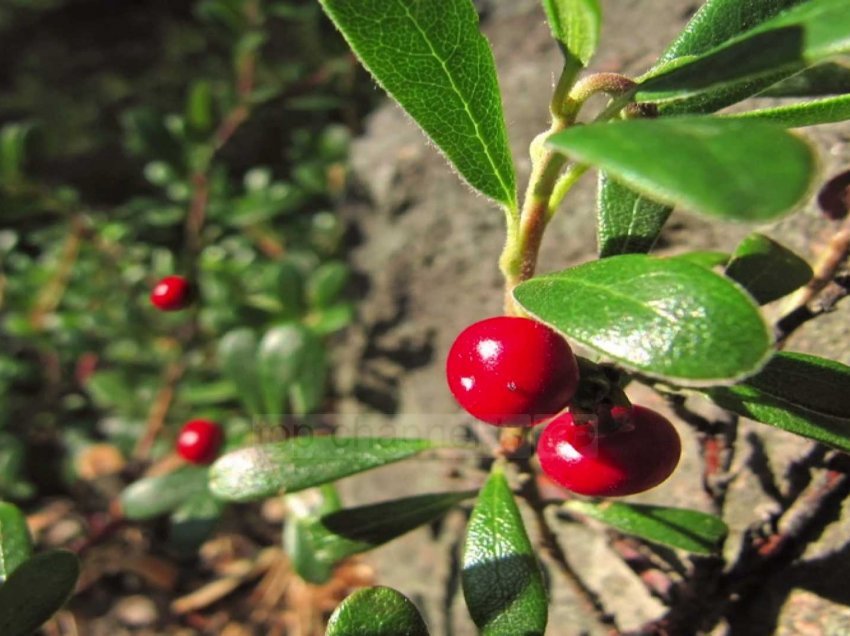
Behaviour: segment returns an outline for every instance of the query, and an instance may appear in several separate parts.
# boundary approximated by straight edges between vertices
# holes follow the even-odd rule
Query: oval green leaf
[[[557,40],[566,57],[578,60],[582,66],[587,66],[596,50],[600,36],[602,17],[601,7],[598,0],[543,0],[543,4],[553,37]]]
[[[515,175],[509,147],[495,66],[490,47],[478,28],[478,17],[471,0],[320,0],[324,9],[377,82],[405,109],[444,153],[471,186],[513,210],[517,207]]]
[[[783,297],[808,283],[814,273],[807,262],[783,246],[764,235],[753,232],[736,249],[725,271],[726,275],[744,287],[759,304],[765,304]]]
[[[692,251],[665,258],[683,260],[698,265],[706,269],[711,270],[716,267],[725,266],[731,257],[728,253],[716,251]]]
[[[850,367],[838,362],[804,354],[781,352],[776,355],[760,373],[735,386],[714,388],[706,394],[720,406],[740,415],[823,443],[846,452],[850,452],[850,402],[846,399],[850,384]]]
[[[263,336],[259,346],[257,364],[259,383],[266,415],[270,416],[273,420],[282,418],[286,411],[287,400],[291,386],[295,382],[302,367],[308,350],[314,338],[308,329],[297,323],[291,323],[272,328]]]
[[[119,499],[125,518],[132,520],[146,520],[173,511],[192,497],[207,491],[208,468],[191,466],[164,475],[142,478],[127,487],[121,494]]]
[[[789,128],[793,128],[839,122],[850,119],[850,95],[841,95],[804,103],[757,110],[734,114],[726,115],[725,116],[737,119],[767,121],[773,122]]]
[[[350,269],[343,261],[331,261],[323,264],[313,271],[307,281],[306,290],[309,303],[312,307],[323,309],[332,305],[343,290],[349,278]]]
[[[772,335],[753,300],[733,282],[702,267],[679,259],[659,259],[643,255],[622,255],[588,263],[557,273],[536,278],[519,285],[514,292],[515,298],[526,311],[581,344],[631,369],[685,386],[707,386],[730,383],[757,372],[772,354]]]
[[[239,328],[229,332],[222,337],[218,346],[218,357],[224,374],[237,390],[240,399],[249,413],[256,416],[263,412],[263,402],[257,370],[257,337],[250,328]]]
[[[637,98],[641,101],[669,102],[686,99],[704,92],[742,83],[752,82],[758,85],[765,79],[772,83],[815,64],[850,54],[850,17],[845,0],[811,0],[799,4],[684,64],[658,72],[642,82]]]
[[[326,395],[327,378],[329,367],[328,355],[323,342],[311,334],[305,341],[303,355],[298,373],[291,385],[289,395],[293,412],[297,415],[305,415],[313,412],[319,407]]]
[[[229,453],[218,459],[210,469],[210,490],[219,498],[234,501],[250,501],[285,492],[294,492],[408,458],[434,446],[432,442],[426,439],[354,437],[350,438],[308,436],[281,442],[253,446]]]
[[[326,636],[428,636],[428,630],[422,617],[415,605],[406,597],[392,588],[380,586],[358,590],[345,599],[332,615],[329,621]]]
[[[317,561],[332,565],[347,557],[373,549],[421,526],[437,520],[462,501],[474,496],[476,492],[457,492],[421,495],[353,508],[335,511],[312,520],[306,527],[306,539]]]
[[[710,117],[678,117],[653,120],[629,120],[575,127],[549,137],[547,145],[581,162],[597,166],[643,195],[663,203],[684,206],[695,211],[724,218],[748,221],[763,221],[775,218],[797,206],[809,192],[816,164],[814,155],[806,143],[778,126],[762,122],[747,122]]]
[[[37,555],[22,563],[0,588],[0,633],[4,636],[29,636],[63,606],[73,592],[79,573],[79,563],[77,557],[68,551],[56,550]]]
[[[0,583],[6,580],[14,571],[18,567],[32,555],[32,543],[26,519],[20,509],[10,503],[0,502]]]
[[[467,605],[473,620],[485,636],[544,635],[548,617],[547,595],[540,568],[527,534],[518,508],[502,469],[497,464],[481,491],[469,522],[462,563],[461,582]]]
[[[194,555],[200,547],[215,531],[225,507],[225,503],[214,497],[206,488],[204,491],[192,495],[173,511],[169,519],[169,533],[168,540],[170,548],[183,555]]]
[[[597,223],[598,257],[603,258],[620,254],[649,252],[660,234],[673,208],[643,197],[632,190],[607,176],[604,172],[600,172]]]
[[[693,510],[649,505],[640,505],[609,501],[599,503],[580,500],[570,500],[563,505],[565,510],[598,520],[625,534],[632,535],[652,542],[698,554],[708,555],[717,552],[728,534],[728,527],[719,517]]]

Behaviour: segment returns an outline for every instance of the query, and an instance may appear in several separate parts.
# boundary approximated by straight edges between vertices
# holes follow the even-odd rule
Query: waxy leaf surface
[[[588,263],[557,273],[535,278],[519,285],[514,292],[515,298],[526,311],[565,334],[569,338],[631,369],[682,385],[707,386],[730,383],[757,372],[772,354],[772,335],[753,300],[733,282],[698,265],[679,259],[662,259],[641,255],[622,255]]]
[[[548,616],[547,596],[539,565],[512,492],[501,469],[496,466],[481,491],[469,522],[463,558],[461,580],[466,603],[474,622],[485,636],[543,635],[545,631]]]
[[[434,446],[429,440],[422,439],[357,437],[345,438],[326,436],[319,437],[311,436],[244,448],[227,454],[217,460],[210,468],[210,488],[217,497],[233,501],[250,501],[285,492],[294,492],[408,458]]]
[[[493,55],[487,42],[479,31],[477,14],[471,0],[319,0],[326,12],[339,29],[353,50],[382,87],[406,110],[474,188],[511,208],[516,208],[516,186]]]

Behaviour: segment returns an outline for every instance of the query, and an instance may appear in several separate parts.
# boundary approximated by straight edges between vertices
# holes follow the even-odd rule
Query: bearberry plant
[[[460,577],[470,616],[484,634],[543,634],[547,624],[547,590],[516,499],[536,512],[537,535],[556,561],[564,557],[543,512],[551,505],[578,519],[595,519],[625,533],[701,555],[716,554],[728,531],[720,518],[693,510],[605,501],[597,498],[630,495],[658,486],[675,470],[680,454],[679,434],[667,418],[628,399],[631,381],[652,385],[686,415],[685,396],[700,395],[738,415],[817,441],[839,451],[850,451],[850,368],[832,360],[781,351],[785,337],[812,314],[812,300],[825,286],[843,284],[835,277],[849,242],[838,240],[816,270],[786,248],[760,234],[753,234],[732,254],[698,252],[663,258],[649,254],[674,206],[713,218],[764,224],[799,208],[812,191],[818,158],[796,128],[850,119],[850,94],[810,99],[775,107],[717,114],[723,108],[764,93],[816,96],[850,56],[850,14],[845,0],[708,0],[658,61],[640,77],[584,72],[596,51],[601,19],[598,0],[542,0],[551,30],[563,53],[563,66],[550,99],[551,126],[530,144],[531,173],[524,195],[519,197],[493,58],[471,0],[318,0],[365,67],[418,124],[467,183],[502,208],[507,236],[499,265],[505,281],[504,317],[473,316],[447,355],[448,387],[471,416],[499,427],[501,443],[478,493],[441,493],[347,509],[317,507],[300,520],[298,546],[317,580],[343,557],[375,547],[473,497]],[[427,439],[316,437],[245,448],[218,460],[211,468],[211,489],[217,496],[242,501],[324,485],[338,478],[409,457],[435,446]],[[543,234],[578,180],[591,169],[598,174],[598,259],[560,271],[536,273]],[[332,618],[327,634],[425,634],[428,630],[412,604],[395,590],[376,588],[347,598]],[[646,632],[684,633],[717,620],[717,616],[685,602]],[[759,306],[796,292],[782,320],[771,326]],[[543,497],[539,469],[563,488],[555,502]],[[600,93],[608,98],[603,109],[589,110],[588,101]],[[737,590],[719,585],[715,594],[732,596]]]

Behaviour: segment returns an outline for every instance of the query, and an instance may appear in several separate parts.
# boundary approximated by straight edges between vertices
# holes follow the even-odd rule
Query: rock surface
[[[443,382],[444,356],[456,334],[471,321],[501,312],[502,293],[497,261],[503,241],[503,219],[497,208],[465,187],[402,111],[388,102],[370,117],[365,134],[353,146],[353,170],[356,183],[348,213],[358,239],[351,256],[359,275],[360,316],[339,347],[336,381],[343,429],[456,439],[468,423],[478,432],[485,453],[489,434],[460,414]],[[560,60],[536,0],[490,0],[483,2],[485,32],[493,46],[505,102],[506,117],[521,185],[528,175],[527,148],[532,138],[547,127],[547,103]],[[840,572],[850,564],[847,543],[850,518],[834,524],[782,581],[765,581],[764,590],[739,625],[721,626],[717,633],[768,634],[761,626],[778,625],[776,633],[844,633],[850,621]],[[465,517],[458,511],[437,527],[416,531],[371,554],[380,582],[406,592],[423,610],[434,634],[476,634],[463,606],[458,569]],[[647,68],[688,19],[698,3],[686,0],[607,0],[603,41],[593,69],[637,75]],[[621,629],[634,629],[663,612],[663,606],[613,552],[604,533],[564,523],[561,538],[571,564],[614,614]],[[481,483],[474,458],[442,455],[392,466],[343,481],[346,503],[363,503]],[[742,436],[726,513],[733,531],[728,554],[733,555],[742,530],[775,504],[759,486],[750,461],[755,444],[765,448],[770,466],[777,475],[807,445],[798,438],[751,423]],[[587,174],[554,221],[544,240],[540,271],[554,270],[592,258],[595,252],[594,177]],[[752,227],[708,222],[676,212],[659,244],[660,251],[673,252],[693,248],[731,249]],[[558,571],[546,562],[552,597],[549,635],[602,634],[608,630],[593,619]],[[834,313],[803,328],[788,347],[831,356],[850,364],[850,302]],[[685,451],[682,467],[671,480],[641,500],[710,509],[700,487],[700,463],[694,434],[681,426]],[[807,210],[764,230],[812,259],[834,229],[809,203]],[[805,131],[820,149],[825,176],[839,171],[850,157],[850,127],[845,125]],[[632,397],[662,411],[667,408],[660,396],[638,386]]]

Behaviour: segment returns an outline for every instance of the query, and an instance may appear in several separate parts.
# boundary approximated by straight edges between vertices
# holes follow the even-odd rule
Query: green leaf
[[[332,615],[329,621],[326,636],[428,636],[428,630],[419,612],[410,600],[400,593],[390,588],[378,586],[359,590],[348,596]]]
[[[704,92],[749,82],[762,89],[767,87],[759,85],[763,79],[772,83],[815,64],[850,53],[850,19],[845,0],[810,0],[795,6],[684,64],[658,72],[642,82],[636,98],[640,101],[668,102],[686,99]]]
[[[652,542],[688,551],[694,553],[707,555],[717,552],[728,534],[728,527],[719,517],[693,510],[649,505],[640,505],[609,501],[599,503],[580,500],[570,500],[562,506],[568,511],[598,520],[625,534],[633,535]]]
[[[207,489],[192,495],[176,508],[170,516],[169,535],[168,539],[170,547],[181,554],[195,554],[200,546],[211,537],[218,524],[225,506],[224,502],[215,498]]]
[[[525,529],[522,518],[502,469],[497,464],[481,492],[469,522],[462,563],[461,581],[466,602],[473,620],[485,636],[543,635],[547,621],[547,596],[540,568]]]
[[[248,328],[240,328],[231,331],[224,335],[219,342],[217,353],[223,373],[236,388],[237,392],[247,411],[254,416],[263,413],[263,398],[260,388],[259,374],[257,370],[258,362],[257,339],[253,331]]]
[[[718,405],[740,415],[826,444],[850,453],[850,403],[847,399],[847,390],[850,385],[850,367],[837,362],[804,354],[780,352],[760,372],[739,385],[712,389],[706,393]]]
[[[4,636],[29,636],[63,606],[73,592],[79,573],[79,563],[77,557],[68,551],[55,550],[36,555],[24,562],[17,569],[0,588],[0,633]]]
[[[652,120],[631,120],[574,127],[550,137],[547,142],[549,146],[579,161],[597,166],[640,193],[664,203],[683,205],[693,210],[724,218],[759,221],[772,219],[794,208],[808,193],[815,168],[815,158],[806,143],[777,126],[760,122],[746,122],[710,117],[683,117]]]
[[[307,582],[318,585],[325,583],[330,579],[333,573],[334,563],[319,559],[312,542],[311,529],[317,517],[341,509],[341,502],[335,484],[329,483],[316,488],[308,489],[284,497],[288,512],[283,533],[283,545],[295,572]]]
[[[22,123],[8,123],[0,128],[0,182],[11,183],[21,179],[36,127],[35,123],[26,122]]]
[[[515,175],[508,142],[494,61],[489,45],[478,29],[478,18],[471,0],[320,0],[323,7],[363,63],[381,85],[419,124],[472,187],[513,209],[517,207]]]
[[[207,135],[212,131],[215,118],[211,85],[208,81],[202,80],[196,80],[191,85],[188,93],[186,105],[186,121],[192,131],[198,135]]]
[[[790,77],[760,93],[759,96],[770,97],[807,97],[843,94],[850,92],[850,68],[837,63],[826,63],[811,68]]]
[[[706,269],[712,270],[716,267],[725,266],[731,257],[728,253],[716,251],[693,251],[666,258],[682,260],[688,262],[698,265]]]
[[[597,234],[599,257],[603,258],[619,254],[648,252],[657,240],[667,219],[673,210],[669,207],[638,195],[604,173],[600,173]]]
[[[13,505],[5,502],[0,502],[0,583],[6,580],[14,571],[18,567],[32,555],[32,543],[26,519],[20,509]]]
[[[305,528],[306,537],[315,559],[320,562],[332,565],[347,557],[373,549],[421,526],[439,519],[458,503],[475,495],[475,491],[450,493],[427,494],[331,512],[319,518],[314,518]]]
[[[306,290],[308,301],[312,307],[321,308],[326,308],[332,305],[343,290],[348,281],[350,273],[349,267],[343,261],[329,261],[314,270],[307,281]]]
[[[601,29],[602,13],[598,0],[543,0],[543,4],[553,36],[559,43],[565,54],[578,60],[582,66],[587,66],[597,48]]]
[[[259,346],[257,365],[260,389],[262,394],[265,413],[274,418],[280,418],[285,414],[288,394],[302,367],[308,347],[313,337],[307,329],[295,322],[270,329],[263,337]]]
[[[164,475],[141,478],[127,487],[120,495],[120,502],[125,518],[132,520],[146,520],[173,511],[179,507],[192,497],[207,491],[208,468],[191,466]]]
[[[252,330],[246,327],[227,332],[218,343],[218,360],[225,377],[233,383],[246,410],[252,415],[259,415],[262,411],[262,395],[260,391],[260,383],[257,371],[257,337]]]
[[[724,116],[736,119],[767,121],[774,122],[789,128],[793,128],[839,122],[850,119],[850,95],[836,96],[804,103],[756,110]]]
[[[643,255],[622,255],[584,264],[561,272],[536,278],[519,285],[514,292],[515,298],[526,311],[581,344],[631,369],[686,386],[706,386],[729,383],[757,372],[772,354],[772,335],[753,300],[733,282],[702,267],[679,259],[659,259]]]
[[[314,412],[321,404],[326,395],[327,379],[329,364],[327,353],[323,342],[312,335],[306,339],[301,365],[296,378],[292,383],[289,394],[293,412],[297,415],[304,415]]]
[[[248,447],[225,455],[217,460],[210,469],[210,490],[219,498],[235,501],[250,501],[285,492],[291,493],[410,457],[434,446],[429,440],[400,438],[390,439],[363,437],[344,438],[307,436],[280,442]]]
[[[758,233],[752,233],[736,249],[725,271],[726,275],[742,285],[756,300],[759,304],[765,304],[784,296],[807,284],[814,274],[807,262],[783,246],[768,237]]]

